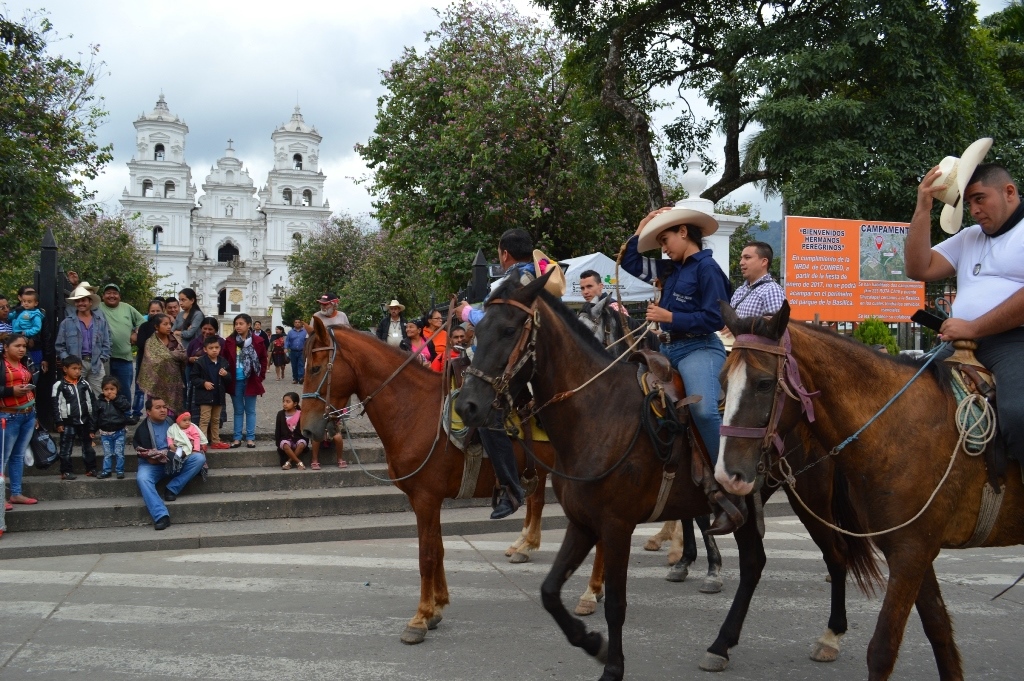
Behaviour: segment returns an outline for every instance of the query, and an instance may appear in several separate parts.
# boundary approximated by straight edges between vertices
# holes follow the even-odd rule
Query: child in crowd
[[[283,470],[289,470],[294,466],[301,470],[306,469],[299,457],[307,445],[307,441],[302,437],[299,424],[301,417],[301,412],[298,407],[299,401],[299,395],[294,392],[288,392],[283,396],[282,403],[283,409],[278,413],[275,428],[275,440],[278,446],[278,452]]]
[[[230,445],[220,440],[220,417],[226,389],[226,382],[230,374],[230,367],[226,360],[220,356],[221,350],[221,339],[214,334],[206,338],[203,342],[204,355],[200,357],[191,365],[190,377],[194,393],[194,402],[200,407],[200,418],[199,429],[208,440],[211,449],[228,449]]]
[[[62,362],[63,377],[55,383],[52,392],[53,412],[60,438],[60,472],[62,480],[74,480],[76,476],[72,472],[71,456],[76,438],[80,439],[87,477],[96,477],[96,455],[92,443],[95,431],[94,427],[96,410],[95,398],[87,382],[80,380],[82,372],[82,360],[74,355],[69,355]]]
[[[11,321],[13,333],[21,333],[27,338],[29,349],[28,354],[34,364],[41,365],[42,359],[41,331],[44,319],[44,311],[38,308],[38,294],[34,291],[26,291],[21,297],[21,309]]]
[[[182,461],[194,452],[203,450],[208,441],[198,426],[192,424],[190,412],[185,411],[178,415],[174,424],[169,427],[167,433],[168,450],[174,450],[176,459]]]
[[[101,479],[108,479],[112,473],[112,468],[116,470],[117,479],[123,479],[125,466],[124,452],[127,428],[131,406],[127,396],[121,393],[120,382],[114,376],[105,376],[102,381],[102,393],[96,402],[96,429],[99,433],[104,454],[102,470],[97,477]]]

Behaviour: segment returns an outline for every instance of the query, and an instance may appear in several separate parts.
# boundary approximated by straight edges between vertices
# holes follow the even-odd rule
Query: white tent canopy
[[[635,302],[655,299],[656,288],[627,273],[620,266],[618,282],[615,275],[615,261],[602,253],[596,252],[587,255],[561,260],[560,264],[565,267],[566,293],[562,298],[563,302],[585,302],[580,291],[580,274],[587,270],[593,270],[599,273],[604,284],[604,290],[615,299],[616,295],[615,289],[619,288],[619,294],[623,302]]]

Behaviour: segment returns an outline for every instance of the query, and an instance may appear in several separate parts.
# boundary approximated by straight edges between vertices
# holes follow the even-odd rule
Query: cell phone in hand
[[[925,327],[933,330],[939,332],[941,329],[944,319],[921,308],[912,315],[911,320]]]
[[[25,384],[24,388],[25,387],[28,388],[30,390],[34,390],[36,389],[36,385],[34,384]]]

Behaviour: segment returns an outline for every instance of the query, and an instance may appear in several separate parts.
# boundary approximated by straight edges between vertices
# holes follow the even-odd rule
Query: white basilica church
[[[124,211],[135,219],[150,250],[160,281],[161,292],[191,287],[197,292],[197,302],[206,314],[219,316],[223,326],[241,311],[263,320],[265,326],[280,323],[280,310],[289,281],[286,257],[316,225],[329,219],[331,211],[323,192],[325,177],[318,167],[320,134],[305,122],[297,105],[290,119],[271,133],[275,161],[264,186],[258,191],[228,139],[228,146],[202,184],[203,195],[199,197],[184,153],[188,126],[169,110],[162,93],[153,110],[136,119],[136,153],[129,163],[130,183],[120,199]]]

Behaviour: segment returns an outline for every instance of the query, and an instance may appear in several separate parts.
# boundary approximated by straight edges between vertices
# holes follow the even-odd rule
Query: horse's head
[[[537,300],[547,281],[550,273],[523,287],[510,279],[494,291],[487,305],[486,314],[476,329],[477,348],[455,406],[457,411],[467,425],[478,427],[485,425],[493,405],[518,396],[530,378],[534,364],[532,353],[538,322],[536,307]]]
[[[308,337],[304,351],[305,363],[305,373],[301,403],[301,416],[300,425],[303,435],[310,440],[321,440],[325,437],[326,415],[333,409],[346,406],[349,395],[356,391],[354,373],[349,364],[340,357],[340,345],[333,332],[326,327],[319,318],[313,317],[313,332]]]
[[[723,320],[737,341],[720,374],[720,381],[725,391],[725,407],[719,453],[715,477],[730,494],[747,495],[752,491],[761,457],[775,441],[773,435],[790,430],[800,416],[800,402],[786,399],[786,386],[780,384],[780,362],[785,361],[785,355],[777,354],[788,325],[790,309],[787,302],[772,318],[739,318],[727,303],[721,302]]]

